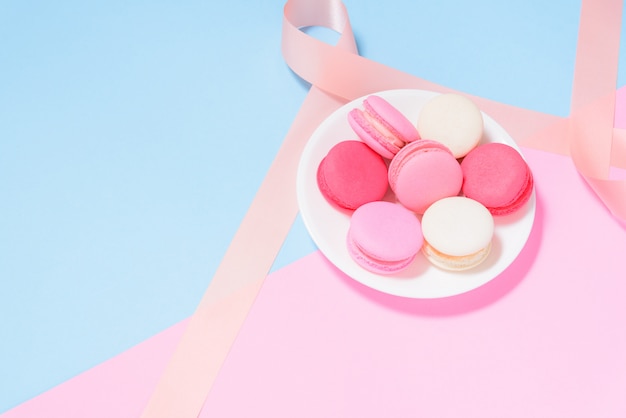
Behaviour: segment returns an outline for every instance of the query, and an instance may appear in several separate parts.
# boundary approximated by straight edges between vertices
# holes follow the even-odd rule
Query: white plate
[[[506,216],[495,217],[496,226],[491,254],[485,262],[473,269],[462,272],[451,272],[442,270],[430,264],[420,252],[410,267],[402,272],[389,276],[378,275],[365,270],[354,262],[348,253],[345,241],[350,222],[350,212],[340,210],[328,203],[319,191],[316,180],[316,172],[320,162],[335,144],[344,140],[358,139],[349,126],[347,119],[348,112],[355,107],[361,107],[364,98],[360,98],[343,106],[328,117],[314,132],[304,150],[299,165],[297,183],[297,193],[300,212],[306,227],[315,243],[328,260],[350,277],[367,286],[385,293],[412,298],[438,298],[460,294],[476,288],[495,278],[511,264],[522,250],[528,238],[534,222],[536,202],[534,192],[528,203],[516,213]],[[426,101],[439,93],[418,90],[393,90],[376,93],[396,107],[412,121],[417,121],[418,113]],[[503,128],[487,115],[483,113],[485,125],[484,135],[481,143],[502,142],[519,149],[513,140]],[[395,199],[391,193],[389,199]]]

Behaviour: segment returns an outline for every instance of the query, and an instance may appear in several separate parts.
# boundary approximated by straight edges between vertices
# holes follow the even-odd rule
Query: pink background
[[[529,149],[523,150],[536,178],[537,214],[529,242],[517,260],[499,277],[483,287],[463,295],[439,300],[417,300],[397,298],[368,289],[346,277],[316,252],[269,276],[208,398],[202,416],[238,417],[247,416],[314,417],[341,416],[527,417],[531,416],[604,417],[626,417],[626,334],[623,327],[626,264],[621,261],[626,253],[626,229],[609,215],[576,172],[569,158]],[[183,322],[128,351],[2,415],[6,418],[43,416],[74,417],[133,417],[139,414],[185,326]],[[618,127],[626,124],[623,118],[615,121]],[[621,89],[620,107],[626,103]]]

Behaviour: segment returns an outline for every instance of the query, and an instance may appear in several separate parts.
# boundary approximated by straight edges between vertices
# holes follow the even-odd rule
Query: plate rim
[[[431,276],[454,277],[460,281],[465,279],[461,276],[480,277],[474,280],[476,285],[469,286],[465,285],[448,291],[414,292],[401,291],[410,288],[413,280],[428,280],[422,275],[406,277],[402,273],[398,276],[384,276],[368,272],[361,267],[355,268],[356,264],[353,260],[347,261],[350,268],[345,266],[345,253],[338,263],[338,256],[328,249],[324,237],[320,235],[320,230],[309,208],[311,195],[314,194],[318,201],[321,195],[324,204],[340,217],[349,217],[350,211],[344,211],[333,206],[322,197],[315,181],[311,192],[311,172],[318,164],[331,146],[344,140],[360,140],[350,129],[346,130],[348,123],[345,117],[343,123],[339,118],[346,115],[353,108],[360,105],[365,98],[371,95],[380,95],[398,108],[401,100],[425,101],[442,93],[420,89],[391,89],[367,94],[344,104],[329,115],[322,121],[310,136],[298,162],[296,183],[298,208],[306,229],[318,249],[328,261],[347,276],[369,288],[391,295],[419,299],[437,299],[462,294],[478,288],[497,278],[516,260],[528,241],[535,221],[536,213],[536,191],[534,187],[530,199],[521,210],[512,215],[493,217],[496,224],[495,242],[499,239],[498,231],[506,233],[508,227],[523,219],[524,235],[517,243],[515,255],[507,252],[506,266],[497,258],[491,261],[492,265],[488,268],[478,267],[467,272],[450,272],[437,268],[425,260],[420,252],[414,263],[428,263],[422,267],[427,273],[432,270]],[[506,143],[514,148],[526,159],[516,142],[500,124],[481,110],[485,126],[485,135],[489,132],[494,133],[506,139],[497,141]],[[352,138],[342,138],[337,131],[337,140],[326,140],[327,144],[320,144],[326,131],[332,128],[334,124],[340,124],[340,129],[351,132]],[[419,113],[421,106],[415,105],[415,114]],[[354,275],[354,271],[362,273]]]

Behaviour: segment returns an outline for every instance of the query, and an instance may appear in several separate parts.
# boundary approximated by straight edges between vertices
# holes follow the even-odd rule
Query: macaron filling
[[[376,115],[368,111],[364,112],[359,109],[356,110],[361,113],[364,119],[373,127],[373,131],[376,132],[385,138],[388,142],[392,144],[398,148],[402,148],[407,142],[395,131],[391,127],[387,125],[382,121],[378,119]]]
[[[363,103],[366,113],[378,120],[384,127],[392,133],[392,136],[398,139],[404,144],[414,141],[420,138],[419,134],[415,126],[401,112],[388,102],[379,96],[373,95],[367,98]]]
[[[366,98],[363,102],[363,109],[357,108],[352,109],[348,114],[348,121],[351,127],[361,140],[386,159],[392,159],[406,144],[420,139],[419,133],[413,124],[405,115],[384,99],[375,95]]]
[[[435,266],[449,270],[465,270],[475,267],[486,260],[491,250],[495,224],[492,216],[486,207],[476,201],[466,197],[456,196],[440,200],[429,207],[422,217],[422,226],[424,241],[422,252],[427,259]]]
[[[492,246],[491,242],[485,247],[477,252],[470,254],[458,256],[443,253],[435,248],[426,241],[425,240],[422,248],[422,252],[431,263],[441,268],[458,271],[470,269],[482,263],[487,258],[491,251]]]
[[[412,263],[416,256],[415,254],[403,259],[397,260],[385,260],[367,252],[363,247],[356,243],[349,233],[347,243],[351,256],[361,265],[365,264],[366,269],[381,274],[392,274],[400,271],[408,267]]]

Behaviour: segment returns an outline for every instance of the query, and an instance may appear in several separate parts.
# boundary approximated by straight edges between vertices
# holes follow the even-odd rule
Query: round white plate
[[[349,126],[347,119],[348,112],[355,107],[361,107],[364,98],[360,98],[343,106],[328,117],[314,132],[304,150],[299,164],[297,183],[297,197],[302,218],[314,242],[329,261],[350,277],[367,286],[385,293],[412,298],[439,298],[460,294],[476,288],[495,278],[511,264],[522,250],[528,238],[534,222],[536,202],[534,192],[528,203],[516,213],[506,216],[495,217],[495,232],[492,250],[487,260],[475,268],[464,272],[451,272],[440,269],[430,264],[420,252],[409,268],[397,274],[388,276],[378,275],[365,270],[354,262],[348,253],[345,241],[350,222],[351,212],[340,210],[328,203],[318,189],[316,178],[317,167],[333,145],[341,141],[358,139]],[[416,121],[420,110],[426,101],[439,93],[411,89],[384,91],[376,94],[384,98],[406,115],[412,121]],[[502,127],[483,112],[485,127],[482,143],[497,142],[505,143],[519,150],[514,141]],[[390,192],[386,199],[395,200]]]

